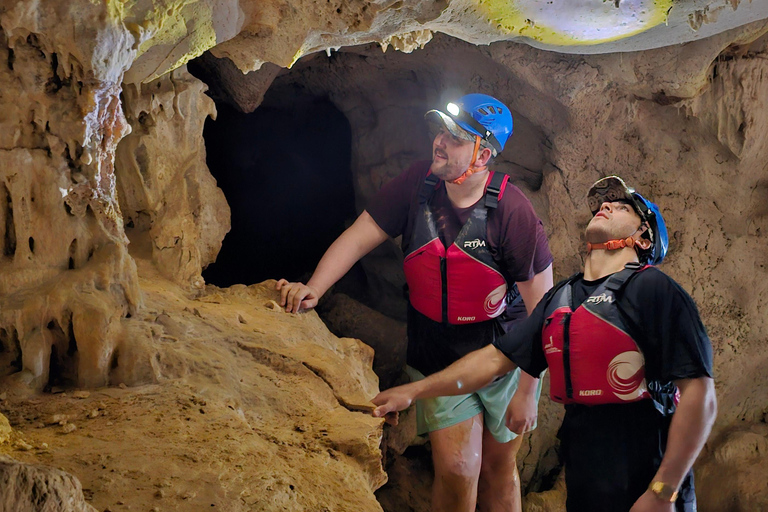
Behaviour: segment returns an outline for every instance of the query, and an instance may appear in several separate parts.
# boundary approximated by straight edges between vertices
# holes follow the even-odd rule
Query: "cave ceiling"
[[[258,70],[266,61],[287,68],[306,54],[373,42],[408,52],[428,42],[437,31],[480,45],[508,39],[563,53],[593,54],[644,50],[702,39],[748,23],[768,18],[768,2],[757,0],[552,0],[544,2],[536,0],[378,0],[374,1],[252,0],[110,0],[103,2],[42,0],[21,2],[0,2],[0,23],[11,41],[31,34],[46,34],[43,43],[68,57],[73,57],[99,80],[132,83],[152,81],[212,48],[217,57],[229,57],[242,72]]]

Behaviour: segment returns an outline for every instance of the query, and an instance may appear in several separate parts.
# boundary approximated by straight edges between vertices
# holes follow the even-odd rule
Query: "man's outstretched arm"
[[[281,293],[280,305],[285,307],[287,312],[297,312],[301,309],[310,309],[316,306],[320,297],[347,272],[360,259],[387,239],[388,235],[379,226],[367,211],[363,211],[356,221],[335,240],[325,253],[307,284],[290,282],[284,279],[278,281],[276,287]]]
[[[470,353],[452,364],[445,369],[424,379],[404,385],[389,389],[378,394],[372,401],[377,406],[373,412],[373,416],[382,417],[406,409],[416,399],[420,399],[441,396],[450,396],[471,393],[488,385],[496,378],[504,375],[515,369],[516,365],[499,350],[491,344],[483,348]]]
[[[538,386],[538,379],[521,371],[518,387],[511,399],[507,414],[507,427],[513,432],[519,434],[530,431],[537,421],[537,408],[538,402],[536,393]],[[553,287],[553,275],[552,264],[529,280],[516,283],[524,302],[529,317],[547,291]]]
[[[653,481],[660,481],[675,489],[679,487],[706,442],[717,413],[717,406],[713,379],[707,377],[679,380],[675,382],[681,393],[680,400],[671,422],[665,454]],[[672,504],[664,502],[651,491],[646,491],[633,506],[631,512],[663,510],[673,510]]]

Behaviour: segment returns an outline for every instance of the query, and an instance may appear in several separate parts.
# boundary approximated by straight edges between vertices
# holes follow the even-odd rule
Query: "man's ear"
[[[475,160],[474,167],[479,167],[486,166],[490,160],[492,156],[492,149],[485,147],[479,151],[477,156]]]
[[[651,248],[652,244],[651,240],[642,237],[635,241],[635,245],[639,247],[643,250],[647,250]]]

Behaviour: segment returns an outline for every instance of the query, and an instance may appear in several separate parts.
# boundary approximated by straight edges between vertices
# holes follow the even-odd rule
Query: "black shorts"
[[[434,321],[417,311],[409,303],[407,330],[408,337],[407,360],[408,365],[418,370],[426,376],[440,371],[465,355],[489,344],[504,333],[502,326],[496,319],[477,323],[458,325],[450,325]]]
[[[647,489],[658,469],[665,449],[670,418],[662,416],[656,409],[650,399],[638,402],[595,406],[572,405],[566,406],[566,416],[558,436],[561,441],[561,457],[565,465],[567,494],[566,509],[570,512],[628,512],[635,502]],[[690,471],[682,483],[676,506],[676,512],[695,512],[696,506],[693,476]]]

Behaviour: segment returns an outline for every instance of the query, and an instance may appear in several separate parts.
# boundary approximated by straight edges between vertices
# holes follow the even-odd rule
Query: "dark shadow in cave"
[[[291,103],[258,107],[253,113],[246,114],[217,101],[217,121],[207,119],[204,129],[208,167],[223,191],[231,210],[231,230],[226,236],[217,259],[203,273],[205,281],[222,287],[238,283],[251,284],[270,278],[296,280],[312,271],[327,248],[355,217],[354,196],[350,163],[351,131],[348,119],[327,99],[297,94]]]

